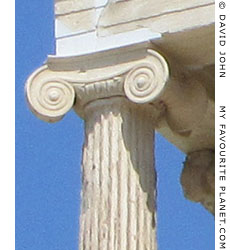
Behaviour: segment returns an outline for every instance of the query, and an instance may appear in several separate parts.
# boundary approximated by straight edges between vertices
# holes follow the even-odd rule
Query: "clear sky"
[[[46,60],[47,54],[55,54],[53,4],[53,0],[17,0],[16,5],[16,127],[16,250],[78,250],[78,223],[80,208],[80,199],[81,177],[80,166],[84,124],[72,110],[59,123],[49,124],[41,121],[30,112],[27,106],[24,95],[24,84],[27,77]],[[214,217],[198,204],[185,200],[179,181],[182,165],[185,155],[158,134],[156,138],[156,165],[158,177],[158,250],[214,250]]]

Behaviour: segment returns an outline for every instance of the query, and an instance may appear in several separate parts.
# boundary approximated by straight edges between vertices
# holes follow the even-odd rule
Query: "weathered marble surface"
[[[199,202],[209,211],[214,215],[215,213],[215,152],[211,150],[204,150],[202,151],[198,151],[188,154],[184,164],[184,168],[181,177],[181,183],[184,190],[184,194],[186,198],[194,202]]]

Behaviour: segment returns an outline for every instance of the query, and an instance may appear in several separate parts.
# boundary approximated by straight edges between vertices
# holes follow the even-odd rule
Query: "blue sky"
[[[39,120],[28,109],[24,94],[24,84],[28,76],[45,61],[48,54],[54,54],[55,50],[54,33],[53,0],[22,0],[16,2],[16,85],[15,89],[16,97],[16,250],[78,250],[78,223],[80,208],[80,199],[81,177],[80,167],[84,125],[82,120],[72,111],[66,115],[64,119],[54,124],[49,124]],[[183,161],[186,156],[163,138],[157,134],[156,139],[156,166],[158,174],[158,250],[214,250],[214,218],[201,206],[186,200],[183,196],[179,181]]]

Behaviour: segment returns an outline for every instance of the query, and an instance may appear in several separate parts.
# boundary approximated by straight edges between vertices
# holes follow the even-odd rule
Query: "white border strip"
[[[215,136],[216,169],[215,178],[216,176],[215,186],[216,190],[215,197],[216,204],[215,213],[215,250],[230,249],[230,157],[229,153],[230,143],[230,102],[229,104],[230,96],[230,21],[229,23],[230,15],[230,2],[227,0],[218,0],[216,3],[216,10],[215,17],[216,21],[215,32],[215,75],[216,97],[215,119],[216,137]]]

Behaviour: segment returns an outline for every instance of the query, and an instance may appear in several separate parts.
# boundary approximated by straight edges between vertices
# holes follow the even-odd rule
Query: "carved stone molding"
[[[74,108],[80,116],[84,117],[84,107],[89,103],[96,100],[120,96],[127,97],[132,103],[146,104],[155,102],[164,91],[169,75],[169,69],[166,61],[158,52],[148,49],[144,53],[135,60],[125,62],[121,62],[121,64],[109,65],[103,68],[96,67],[85,70],[81,68],[76,68],[73,70],[63,70],[57,65],[58,69],[54,67],[53,60],[50,67],[49,63],[39,69],[33,74],[29,78],[26,85],[26,95],[31,109],[40,119],[50,122],[54,122],[59,120],[74,106]],[[157,110],[160,107],[164,109],[163,105],[158,105]]]
[[[125,77],[122,75],[120,76],[115,77],[108,79],[103,80],[87,83],[83,83],[74,84],[74,87],[76,91],[78,97],[78,101],[76,106],[84,106],[89,103],[96,100],[101,99],[109,98],[115,96],[125,96],[124,89],[123,89]]]

